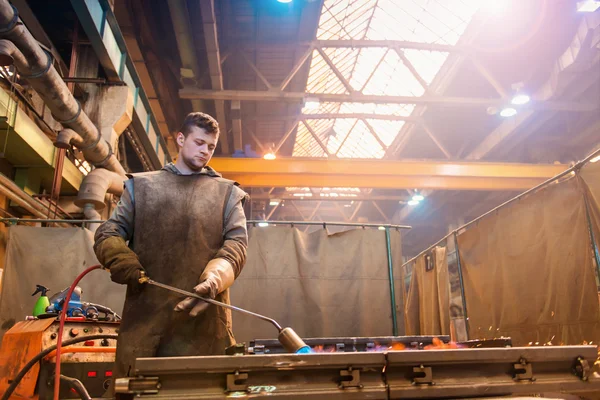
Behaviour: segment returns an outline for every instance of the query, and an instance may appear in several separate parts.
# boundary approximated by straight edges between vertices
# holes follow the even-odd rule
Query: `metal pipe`
[[[413,227],[406,225],[383,224],[365,223],[353,223],[331,222],[307,221],[276,221],[254,220],[248,220],[247,223],[248,224],[256,225],[260,223],[267,223],[270,225],[308,225],[321,226],[326,227],[327,225],[332,226],[362,227],[364,228],[369,227],[377,228],[384,227],[382,228],[401,229],[410,229]]]
[[[68,128],[60,131],[57,136],[54,146],[58,148],[65,149],[69,148],[73,145],[78,148],[83,147],[83,140],[80,135],[73,130]]]
[[[461,295],[463,310],[463,315],[465,323],[466,335],[467,341],[469,338],[469,323],[467,309],[465,293],[463,276],[459,250],[457,237],[457,233],[455,230],[454,235],[454,241],[456,258],[457,262],[457,266],[459,278],[459,282],[461,291]]]
[[[13,61],[21,76],[27,80],[40,96],[51,111],[55,119],[64,126],[71,128],[80,135],[83,140],[83,145],[81,149],[86,160],[97,167],[104,167],[124,177],[125,171],[116,158],[108,142],[102,138],[100,133],[96,127],[82,110],[80,104],[73,96],[53,65],[51,55],[41,47],[25,26],[19,19],[17,9],[6,0],[0,0],[0,37],[10,40],[20,52],[17,52],[5,43],[0,48],[0,60],[7,62]]]
[[[126,178],[127,177],[118,175],[115,173],[103,168],[98,168],[91,171],[82,182],[79,191],[75,204],[82,208],[88,204],[92,204],[98,210],[102,210],[105,206],[104,200],[107,192],[112,194],[121,195],[123,190],[123,183]]]
[[[279,323],[273,319],[235,306],[217,301],[209,298],[202,297],[194,293],[190,292],[171,286],[157,282],[145,276],[145,273],[140,279],[140,283],[148,284],[181,294],[182,295],[199,299],[205,302],[239,312],[256,317],[272,324],[277,328],[278,332],[281,332],[283,329]]]
[[[48,222],[43,218],[45,218],[45,214],[39,211],[33,207],[24,199],[14,193],[3,185],[0,185],[0,194],[10,199],[18,204],[30,213],[35,216],[42,218],[41,222]],[[32,222],[31,220],[26,222]]]
[[[393,262],[391,248],[390,228],[386,226],[385,231],[387,254],[388,269],[389,277],[390,295],[391,301],[392,321],[393,327],[392,325],[393,336],[398,336],[397,319],[396,305],[395,296],[395,286],[393,268]]]
[[[9,191],[11,192],[21,200],[21,202],[25,202],[28,206],[35,210],[35,213],[31,211],[25,207],[32,215],[43,218],[47,217],[48,207],[43,204],[39,202],[28,194],[14,182],[4,175],[0,173],[0,185],[5,187]],[[16,199],[15,202],[19,202]]]

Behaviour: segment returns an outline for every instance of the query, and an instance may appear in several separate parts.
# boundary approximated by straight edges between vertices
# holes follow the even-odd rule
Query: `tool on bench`
[[[82,317],[89,320],[115,321],[120,320],[120,316],[108,307],[98,304],[82,301],[81,296],[83,291],[78,285],[74,290],[68,304],[67,311],[67,316],[70,318]],[[67,288],[62,291],[52,296],[49,300],[46,298],[48,305],[44,308],[42,312],[35,315],[39,318],[53,318],[60,314],[65,304],[65,298],[70,288]],[[42,291],[42,296],[46,295],[43,289],[47,289],[42,286],[38,285],[38,291]],[[38,303],[33,311],[38,311]],[[43,296],[38,301],[39,304],[42,300]]]
[[[304,342],[294,330],[288,327],[282,328],[278,322],[271,318],[234,306],[227,304],[208,298],[201,297],[195,293],[189,292],[181,289],[157,282],[151,279],[142,270],[139,282],[143,284],[147,284],[162,288],[185,296],[199,299],[208,303],[229,309],[235,311],[247,314],[273,324],[279,333],[278,339],[285,349],[291,353],[302,354],[310,353],[311,351],[310,347]]]

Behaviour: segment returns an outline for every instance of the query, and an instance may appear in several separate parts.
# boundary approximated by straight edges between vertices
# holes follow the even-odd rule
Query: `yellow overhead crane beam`
[[[224,178],[235,180],[245,187],[348,187],[394,189],[417,189],[507,191],[528,189],[566,170],[569,166],[561,164],[530,164],[438,161],[402,161],[351,159],[323,159],[289,158],[270,160],[255,158],[231,158],[215,157],[208,164],[222,174]]]

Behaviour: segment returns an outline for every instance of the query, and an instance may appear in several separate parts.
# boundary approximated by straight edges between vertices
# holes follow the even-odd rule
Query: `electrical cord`
[[[23,378],[35,364],[44,358],[58,347],[58,343],[39,353],[33,358],[21,369],[5,392],[0,400],[8,400]],[[117,339],[118,335],[116,334],[98,334],[96,335],[92,335],[71,339],[66,341],[61,345],[67,346],[89,340],[104,339]],[[57,364],[59,359],[57,357]]]

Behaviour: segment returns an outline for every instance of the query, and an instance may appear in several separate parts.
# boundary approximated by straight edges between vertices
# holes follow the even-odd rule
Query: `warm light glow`
[[[381,230],[385,230],[385,227],[381,226],[379,226],[378,229]]]
[[[504,117],[511,117],[517,114],[517,110],[513,108],[507,107],[508,108],[504,108],[500,113],[501,116]]]
[[[511,102],[514,105],[522,105],[526,104],[530,101],[530,97],[527,95],[523,94],[519,94],[514,96]]]
[[[595,157],[589,160],[591,161],[589,162],[594,163],[600,161],[600,155],[599,155]]]
[[[267,227],[269,224],[266,222],[259,222],[258,225],[260,227]]]
[[[293,196],[296,197],[311,197],[314,195],[311,193],[293,193]]]
[[[413,206],[419,204],[419,201],[413,200],[409,200],[407,204],[411,206]]]
[[[424,200],[424,196],[420,194],[414,194],[416,195],[412,196],[412,200],[415,201],[419,202],[423,200]]]
[[[577,3],[577,11],[582,12],[595,12],[599,7],[600,9],[600,1],[598,0],[584,0],[586,1],[581,1]]]
[[[276,155],[272,152],[269,152],[267,153],[262,157],[266,160],[272,160],[276,159]]]
[[[279,205],[280,201],[276,199],[271,199],[269,205],[271,206],[275,206]]]

